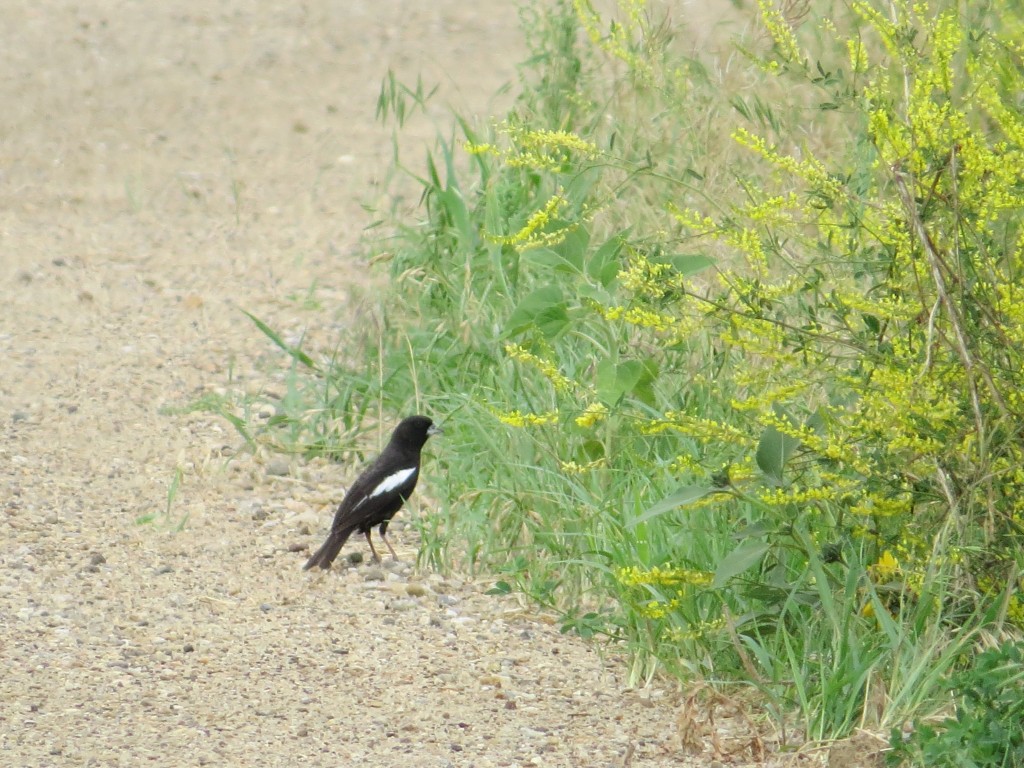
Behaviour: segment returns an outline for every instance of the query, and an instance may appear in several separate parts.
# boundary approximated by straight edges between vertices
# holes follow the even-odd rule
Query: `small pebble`
[[[290,471],[290,466],[289,461],[281,457],[273,457],[267,464],[265,470],[267,476],[287,476]]]

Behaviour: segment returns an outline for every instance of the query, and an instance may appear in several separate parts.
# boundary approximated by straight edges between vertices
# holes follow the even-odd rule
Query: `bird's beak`
[[[427,430],[427,435],[429,436],[437,434],[444,434],[444,430],[439,426],[433,423]]]

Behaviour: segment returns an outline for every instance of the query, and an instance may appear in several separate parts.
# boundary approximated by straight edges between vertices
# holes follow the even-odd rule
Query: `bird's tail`
[[[317,566],[325,570],[329,569],[354,529],[350,528],[337,531],[332,530],[324,543],[307,562],[302,569],[307,570]]]

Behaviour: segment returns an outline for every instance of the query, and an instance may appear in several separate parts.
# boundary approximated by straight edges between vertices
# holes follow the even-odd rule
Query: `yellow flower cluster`
[[[748,394],[742,398],[731,398],[730,403],[731,407],[742,412],[756,412],[767,411],[776,403],[791,401],[804,393],[809,388],[809,382],[795,382],[787,384],[780,384],[773,386],[768,386],[760,391]],[[757,372],[758,377],[762,376],[764,372]],[[751,385],[760,382],[750,381]],[[740,383],[739,376],[736,383]]]
[[[514,126],[506,126],[506,131],[520,151],[549,153],[553,150],[567,150],[591,158],[600,154],[596,144],[582,138],[576,134],[565,131],[557,131],[538,129],[524,129]]]
[[[860,74],[866,72],[868,67],[868,58],[866,50],[862,40],[858,39],[848,39],[846,42],[851,67],[851,71],[855,74]]]
[[[488,155],[499,159],[508,167],[555,171],[563,170],[566,162],[573,153],[587,160],[598,156],[600,152],[596,145],[571,132],[524,128],[504,122],[496,130],[510,139],[511,146],[504,150],[494,143],[466,141],[462,146],[469,155]]]
[[[775,226],[792,226],[794,220],[792,210],[801,210],[799,198],[795,192],[788,193],[790,194],[771,197],[755,202],[748,203],[741,209],[746,217],[751,220]]]
[[[1019,629],[1024,629],[1024,602],[1015,594],[1009,596],[1007,608],[1007,620]]]
[[[501,151],[496,145],[489,143],[483,143],[465,142],[463,146],[464,150],[469,154],[474,155],[484,155],[501,156]]]
[[[675,568],[670,565],[664,568],[657,566],[648,569],[632,566],[619,568],[615,574],[619,583],[626,587],[654,586],[675,591],[676,596],[665,600],[650,600],[638,608],[640,613],[648,618],[662,619],[678,609],[682,602],[681,596],[688,587],[708,587],[713,581],[713,573],[691,569]]]
[[[760,10],[763,23],[768,33],[776,45],[780,55],[785,61],[793,63],[798,62],[803,59],[797,42],[792,30],[781,12],[774,8],[769,0],[758,0],[758,6]]]
[[[685,286],[684,278],[670,264],[652,262],[644,255],[634,249],[628,264],[620,270],[617,277],[623,288],[650,299],[660,299],[672,292],[681,293]]]
[[[666,333],[672,332],[677,337],[684,337],[690,333],[690,326],[675,316],[656,312],[638,307],[612,306],[614,307],[598,307],[598,312],[606,319],[610,321],[622,320],[634,326],[646,328],[659,332]]]
[[[788,419],[781,416],[773,410],[761,413],[758,420],[763,426],[772,427],[782,434],[793,438],[803,443],[817,440],[817,436],[813,429],[808,424],[795,424]]]
[[[594,45],[604,50],[607,54],[624,62],[639,81],[645,83],[651,82],[653,78],[653,68],[648,60],[634,51],[639,47],[633,39],[641,40],[647,37],[645,26],[645,0],[618,0],[618,6],[624,18],[612,22],[607,36],[601,33],[601,18],[587,0],[573,0],[573,7],[583,28]]]
[[[777,167],[793,175],[803,179],[813,186],[833,197],[839,197],[842,192],[842,186],[839,180],[831,176],[822,163],[813,157],[803,160],[798,160],[793,157],[780,154],[776,147],[769,145],[765,139],[740,127],[731,137],[742,146],[752,150]]]
[[[667,601],[650,600],[638,610],[643,616],[653,619],[663,619],[678,608],[681,602],[677,597]]]
[[[573,386],[573,382],[562,374],[555,364],[534,354],[517,344],[511,343],[505,345],[505,352],[512,360],[531,365],[549,380],[558,392],[569,392]]]
[[[756,465],[754,456],[747,454],[740,463],[729,465],[723,468],[727,475],[731,484],[736,485],[740,485],[755,478],[760,477],[760,470]],[[710,495],[697,504],[714,499],[714,495]]]
[[[900,573],[900,564],[891,551],[887,549],[882,554],[877,561],[871,568],[872,574],[877,582],[882,582],[890,580]]]
[[[938,431],[945,425],[955,424],[960,419],[960,406],[957,399],[960,391],[957,380],[946,381],[943,376],[935,372],[928,376],[922,376],[916,371],[909,369],[898,370],[894,365],[876,368],[872,373],[871,389],[861,389],[862,396],[858,408],[862,427],[885,436],[888,450],[895,454],[914,455],[919,461],[941,454],[946,447],[936,436],[923,433],[920,425],[927,425],[930,431]],[[894,341],[894,353],[899,357],[900,347]]]
[[[905,515],[911,512],[913,506],[911,494],[907,493],[894,497],[887,496],[877,493],[866,493],[851,509],[852,514],[879,517],[891,517]]]
[[[697,586],[709,586],[713,581],[714,575],[708,572],[690,569],[674,568],[670,566],[663,568],[656,566],[646,570],[642,569],[637,566],[620,567],[616,572],[616,579],[624,586],[631,587],[643,585],[666,586],[692,585]]]
[[[583,413],[575,419],[576,426],[587,428],[592,426],[604,420],[608,413],[608,408],[603,403],[595,402],[587,405]]]
[[[728,424],[710,419],[699,418],[680,411],[670,411],[665,413],[662,419],[652,420],[640,426],[641,431],[646,434],[656,434],[669,430],[673,430],[707,442],[713,442],[718,441],[741,446],[745,448],[753,448],[756,444],[756,440],[739,429]]]
[[[839,437],[822,446],[812,441],[810,447],[826,458],[847,465],[864,476],[869,476],[874,470],[873,463],[863,456],[856,445]]]
[[[517,409],[509,412],[496,412],[495,414],[499,420],[503,423],[513,427],[520,428],[535,426],[544,426],[558,423],[558,412],[552,412],[544,414],[523,413]]]
[[[747,227],[742,227],[737,229],[726,232],[723,239],[728,244],[746,256],[748,265],[760,275],[768,275],[768,260],[761,237],[757,230]]]
[[[884,79],[870,83],[864,92],[870,104],[877,105],[871,112],[869,127],[885,163],[903,169],[918,178],[935,193],[934,183],[954,184],[959,209],[972,211],[972,219],[982,226],[997,219],[1001,212],[1020,209],[1024,203],[1024,193],[1020,192],[1019,169],[1024,161],[1024,122],[999,94],[1006,93],[1005,70],[995,64],[1002,54],[994,39],[988,38],[971,43],[975,53],[965,63],[972,86],[963,109],[957,109],[949,97],[963,65],[958,58],[965,45],[966,32],[955,9],[936,15],[923,4],[916,4],[897,20],[889,20],[866,3],[856,3],[853,8],[878,31],[893,58],[905,60],[916,54],[901,49],[902,29],[911,26],[927,30],[931,51],[928,58],[907,69],[908,96],[906,120],[892,121],[888,95],[892,87]],[[991,143],[972,124],[972,112],[984,112],[1010,141]],[[951,166],[946,174],[938,163]]]
[[[1024,146],[1024,122],[1019,113],[1009,109],[999,93],[993,82],[985,81],[979,88],[977,94],[978,103],[987,111],[989,115],[1002,129],[1017,148],[1008,154],[1012,157],[1019,159],[1021,150]],[[1017,169],[1021,167],[1018,162]]]
[[[872,297],[865,294],[864,290],[856,287],[852,287],[847,290],[837,291],[836,299],[842,307],[882,319],[904,322],[913,319],[920,311],[920,303],[912,302],[905,298],[894,295],[879,297]]]
[[[755,355],[760,355],[775,360],[778,364],[789,360],[790,354],[785,350],[786,332],[776,321],[738,315],[734,315],[732,324],[721,333],[721,340],[730,346]]]
[[[584,474],[593,470],[605,468],[607,464],[605,457],[582,464],[574,461],[567,461],[559,462],[560,469],[567,474]]]
[[[789,504],[804,504],[814,501],[835,501],[841,497],[847,492],[854,489],[859,483],[849,480],[841,480],[836,484],[822,484],[814,486],[793,486],[786,488],[764,488],[757,495],[762,502],[770,505],[783,507]]]
[[[714,220],[692,209],[681,209],[669,202],[667,208],[670,215],[680,224],[687,229],[692,231],[699,235],[703,235],[710,234],[717,230],[717,225]]]
[[[702,476],[706,473],[704,469],[695,457],[689,454],[682,454],[675,457],[669,465],[669,470],[673,475],[688,474]]]
[[[670,629],[668,635],[670,639],[676,642],[699,640],[709,635],[717,633],[727,626],[725,618],[720,618],[709,621],[704,621],[690,625],[689,629],[675,628]]]
[[[982,592],[991,599],[999,598],[1006,601],[1006,617],[1008,622],[1019,629],[1024,629],[1024,601],[1019,596],[1024,588],[1024,577],[1018,576],[1016,582],[1005,583],[997,580],[990,576],[985,576],[978,579],[978,585]]]
[[[515,247],[519,252],[539,247],[549,247],[563,240],[568,233],[576,228],[579,224],[570,224],[551,232],[541,231],[546,227],[556,218],[562,209],[568,205],[567,199],[561,194],[555,194],[545,203],[544,207],[532,214],[528,219],[525,225],[516,233],[506,236],[489,235],[489,239],[494,242]]]

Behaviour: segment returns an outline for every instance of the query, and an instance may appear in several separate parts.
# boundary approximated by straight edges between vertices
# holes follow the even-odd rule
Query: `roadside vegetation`
[[[427,99],[423,88],[385,80],[378,112],[395,126],[402,169],[416,179],[423,197],[416,218],[381,221],[375,263],[389,274],[376,327],[341,343],[345,358],[295,348],[262,323],[295,364],[288,395],[271,424],[257,427],[238,409],[231,418],[247,439],[299,452],[334,452],[364,420],[423,412],[445,423],[423,486],[436,500],[420,521],[423,564],[493,575],[496,591],[518,591],[562,614],[566,631],[613,640],[629,650],[636,685],[659,673],[754,691],[780,723],[797,724],[796,743],[842,737],[860,726],[894,738],[894,764],[1024,765],[1021,655],[1024,510],[1024,8],[1015,0],[980,3],[784,2],[737,5],[715,55],[694,51],[685,22],[660,3],[627,0],[600,12],[585,1],[551,0],[522,11],[531,50],[514,109],[482,125],[455,114],[424,163],[401,154],[401,123]]]

